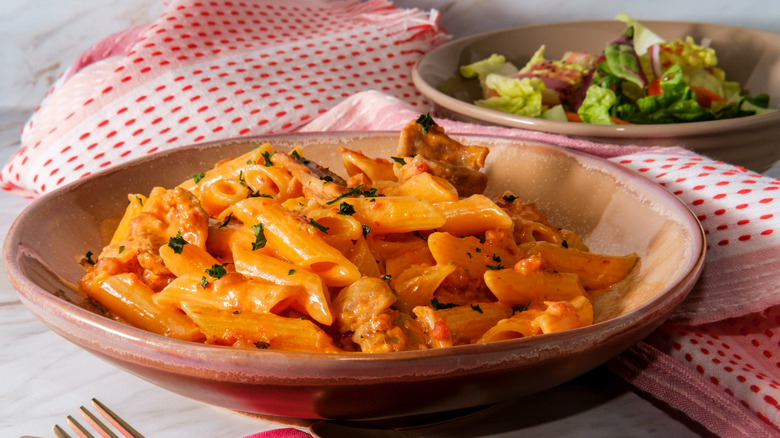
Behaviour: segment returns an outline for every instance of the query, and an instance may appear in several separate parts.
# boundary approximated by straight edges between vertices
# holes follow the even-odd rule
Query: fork
[[[102,416],[127,438],[144,438],[144,436],[138,432],[120,417],[98,400],[93,397],[91,404]],[[111,428],[104,423],[95,415],[82,405],[78,410],[82,416],[92,427],[96,431],[104,438],[120,438],[114,433]],[[66,423],[80,438],[94,438],[94,436],[72,416],[66,416]],[[58,425],[54,425],[53,431],[58,438],[72,438],[63,428]]]

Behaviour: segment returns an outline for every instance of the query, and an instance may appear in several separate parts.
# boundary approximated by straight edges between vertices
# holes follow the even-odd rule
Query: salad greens
[[[657,124],[726,119],[776,111],[769,108],[769,97],[765,94],[746,96],[738,83],[726,80],[725,72],[717,66],[716,52],[705,43],[696,44],[691,36],[667,42],[642,24],[624,13],[615,18],[627,24],[624,32],[608,43],[600,54],[566,52],[560,60],[546,60],[544,44],[523,67],[518,68],[498,54],[459,68],[460,74],[465,78],[479,79],[484,97],[474,103],[479,106],[519,115],[553,120],[605,124]]]

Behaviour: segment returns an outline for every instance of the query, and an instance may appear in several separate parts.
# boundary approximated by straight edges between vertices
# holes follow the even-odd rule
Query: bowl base
[[[496,404],[486,405],[442,412],[373,420],[359,421],[325,420],[277,416],[245,412],[233,410],[233,412],[261,420],[291,427],[310,428],[315,433],[317,429],[323,432],[337,430],[341,428],[360,429],[389,429],[400,430],[421,428],[463,419],[476,414],[484,412],[497,406]]]

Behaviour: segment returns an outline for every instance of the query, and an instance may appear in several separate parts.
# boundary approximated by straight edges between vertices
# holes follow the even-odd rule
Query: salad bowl
[[[299,145],[307,158],[335,171],[340,168],[339,146],[362,151],[369,156],[390,156],[398,145],[399,132],[363,132],[287,135],[223,140],[154,154],[90,176],[36,199],[14,222],[3,245],[3,258],[9,278],[25,306],[53,331],[101,359],[168,390],[205,403],[266,418],[329,419],[361,420],[404,417],[478,407],[533,394],[557,385],[593,369],[638,342],[665,321],[691,290],[702,269],[705,249],[702,228],[693,214],[675,197],[653,182],[602,159],[544,144],[490,137],[457,136],[461,142],[490,147],[485,169],[490,179],[486,195],[497,195],[510,188],[522,199],[535,202],[552,222],[576,231],[594,251],[616,254],[636,253],[641,261],[627,280],[594,299],[595,324],[547,335],[446,348],[388,353],[313,353],[217,346],[177,340],[138,329],[105,316],[79,292],[76,283],[84,272],[78,261],[89,251],[98,251],[107,243],[128,202],[127,193],[147,193],[155,186],[172,187],[220,160],[237,156],[266,141],[283,151]]]
[[[611,144],[651,146],[681,146],[705,155],[761,172],[771,167],[780,157],[780,111],[730,119],[680,123],[650,124],[594,124],[549,120],[518,115],[475,105],[475,101],[483,98],[480,81],[465,79],[460,75],[459,68],[497,54],[504,55],[508,61],[519,67],[523,67],[543,44],[546,58],[555,61],[568,52],[602,53],[605,47],[626,29],[626,24],[617,20],[595,20],[591,21],[566,22],[509,28],[470,36],[447,43],[427,53],[413,67],[413,80],[419,91],[431,101],[436,115],[466,122],[498,125],[544,132]],[[705,23],[639,20],[644,26],[667,41],[691,36],[697,44],[703,41],[715,50],[719,68],[725,71],[727,80],[739,83],[744,91],[753,95],[763,93],[769,96],[770,108],[780,106],[780,35],[764,31]]]

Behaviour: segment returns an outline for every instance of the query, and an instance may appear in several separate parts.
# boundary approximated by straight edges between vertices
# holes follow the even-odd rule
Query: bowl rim
[[[94,313],[53,294],[26,277],[18,262],[25,249],[19,239],[30,215],[41,206],[63,192],[76,190],[109,173],[130,171],[135,166],[141,166],[150,160],[159,160],[178,153],[216,147],[235,142],[247,143],[260,141],[289,140],[327,137],[340,138],[397,136],[399,131],[341,131],[341,132],[277,134],[222,139],[171,149],[131,160],[123,164],[97,172],[52,191],[32,201],[13,222],[4,241],[2,255],[9,281],[27,307],[45,308],[44,313],[55,313],[68,324],[86,324],[98,329],[103,333],[144,349],[150,349],[163,354],[163,360],[185,357],[198,360],[202,368],[222,370],[219,363],[210,364],[203,358],[212,358],[216,355],[222,360],[229,360],[232,365],[242,367],[266,362],[300,360],[318,364],[338,362],[388,364],[413,362],[435,358],[446,358],[458,355],[495,354],[536,350],[540,351],[560,340],[575,341],[588,338],[598,332],[615,336],[650,318],[646,316],[660,310],[668,299],[676,297],[679,301],[674,308],[684,299],[702,271],[706,249],[704,232],[698,219],[681,200],[643,176],[608,160],[580,151],[536,141],[529,141],[499,136],[464,134],[452,134],[456,138],[478,141],[482,139],[548,148],[574,157],[579,162],[587,162],[588,168],[617,173],[631,183],[651,188],[667,206],[680,214],[681,221],[690,226],[692,250],[690,258],[686,260],[688,266],[674,284],[668,285],[654,297],[634,310],[620,316],[585,327],[532,337],[435,349],[381,353],[325,353],[253,349],[208,345],[169,338],[140,329]],[[177,367],[172,363],[166,363],[166,368]],[[680,289],[688,286],[688,291],[681,294]],[[30,310],[42,320],[38,312]]]
[[[466,46],[482,39],[502,34],[571,25],[601,26],[621,24],[616,20],[595,19],[591,20],[560,21],[496,29],[448,41],[427,52],[416,61],[412,69],[412,80],[416,88],[435,105],[470,118],[503,126],[548,132],[557,134],[593,137],[629,138],[636,137],[670,138],[696,136],[736,130],[750,130],[763,126],[780,122],[780,110],[769,113],[730,119],[667,124],[619,125],[606,125],[577,123],[549,120],[511,114],[489,108],[483,108],[443,93],[437,89],[438,84],[432,84],[426,80],[421,70],[430,59],[453,47]],[[702,26],[749,33],[775,40],[780,46],[780,34],[764,30],[725,24],[690,21],[664,20],[639,20],[651,28],[655,25]],[[668,132],[658,132],[660,127],[668,128]]]

